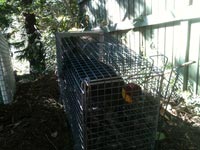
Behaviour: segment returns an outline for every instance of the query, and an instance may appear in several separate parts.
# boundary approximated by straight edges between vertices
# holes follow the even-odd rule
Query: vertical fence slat
[[[196,80],[197,86],[196,94],[200,94],[200,34],[199,36],[199,43],[198,54],[197,67],[197,76],[196,74],[197,78],[197,82]]]
[[[139,38],[140,32],[138,30],[134,32],[134,38],[135,36],[134,43],[135,43],[134,45],[134,49],[138,54],[139,52],[140,46],[140,42]]]
[[[160,28],[159,26],[158,33],[158,49],[160,53],[165,54],[165,38],[166,34],[165,36],[166,31],[165,33],[165,28],[166,27],[162,26]]]
[[[129,19],[132,20],[134,19],[134,13],[135,15],[134,10],[134,2],[132,0],[128,0],[128,7]]]
[[[173,24],[170,24],[167,28],[166,26],[166,31],[165,46],[165,51],[166,57],[167,55],[169,60],[172,64],[173,62],[173,42],[174,38],[173,29]]]
[[[134,13],[134,17],[135,19],[139,17],[140,15],[140,7],[139,6],[140,0],[134,0],[133,4],[134,2],[134,11],[135,9]]]
[[[192,79],[193,85],[194,85],[193,89],[196,93],[200,93],[198,91],[199,87],[198,89],[199,76],[196,75],[199,75],[199,57],[200,41],[200,30],[199,28],[200,24],[199,22],[195,22],[193,23],[192,21],[191,25],[191,29],[190,27],[191,33],[191,35],[189,47],[189,55],[188,53],[189,60],[195,60],[196,62],[196,63],[189,67],[189,78]]]
[[[157,14],[159,9],[159,1],[161,0],[152,0],[152,14]]]
[[[170,10],[169,11],[174,9],[175,4],[175,0],[166,0],[166,10]]]
[[[151,15],[152,13],[152,0],[145,0],[145,15]]]
[[[153,28],[149,27],[147,28],[146,29],[145,39],[146,41],[146,52],[145,52],[147,56],[155,55],[154,54],[154,52],[152,48],[151,49],[152,42],[153,44],[152,37],[152,29]]]

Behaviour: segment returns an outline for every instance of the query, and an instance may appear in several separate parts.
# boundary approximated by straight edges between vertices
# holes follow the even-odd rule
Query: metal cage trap
[[[146,59],[137,54],[107,34],[100,32],[91,32],[56,33],[57,53],[57,61],[59,82],[61,94],[61,99],[67,113],[75,144],[74,149],[79,150],[135,150],[154,149],[159,111],[159,98],[163,73],[162,69],[154,68],[154,62]]]

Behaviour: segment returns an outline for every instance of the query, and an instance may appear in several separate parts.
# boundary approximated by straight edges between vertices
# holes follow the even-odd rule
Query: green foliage
[[[161,141],[161,140],[165,140],[166,138],[165,134],[162,132],[157,132],[156,135],[156,140]]]
[[[46,58],[45,62],[46,62],[48,66],[54,66],[55,62],[55,54],[56,50],[54,33],[60,31],[66,31],[73,27],[79,27],[78,18],[78,11],[77,0],[27,0],[29,1],[21,0],[0,0],[0,26],[3,30],[8,29],[4,32],[8,34],[10,44],[18,50],[16,51],[21,51],[18,56],[19,59],[25,59],[29,60],[31,56],[27,51],[29,51],[31,46],[29,44],[29,35],[27,35],[25,27],[25,19],[22,13],[31,13],[35,14],[36,18],[36,25],[41,35],[41,39],[40,39],[43,44],[43,48],[46,54]]]
[[[7,0],[0,0],[0,5],[4,4],[6,1]]]
[[[14,11],[13,7],[11,5],[7,4],[6,4],[4,0],[1,0],[0,3],[0,28],[3,29],[6,27],[8,27],[10,22],[11,22],[11,20],[10,13],[11,15]]]

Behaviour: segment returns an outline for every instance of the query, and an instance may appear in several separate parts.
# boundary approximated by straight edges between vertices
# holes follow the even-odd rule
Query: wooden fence
[[[132,49],[137,52],[148,56],[157,53],[165,54],[169,58],[169,62],[173,65],[177,65],[192,60],[196,61],[196,63],[184,69],[183,74],[184,78],[183,87],[185,91],[188,87],[189,83],[191,83],[194,94],[200,94],[200,71],[199,67],[200,49],[200,15],[199,11],[200,5],[200,0],[167,0],[79,0],[80,9],[85,12],[85,15],[89,16],[90,21],[92,28],[100,27],[109,32]]]

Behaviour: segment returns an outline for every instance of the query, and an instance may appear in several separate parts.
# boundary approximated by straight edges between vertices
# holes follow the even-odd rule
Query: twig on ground
[[[58,150],[54,143],[50,140],[47,134],[45,134],[46,137],[49,143],[53,146],[55,150]]]

